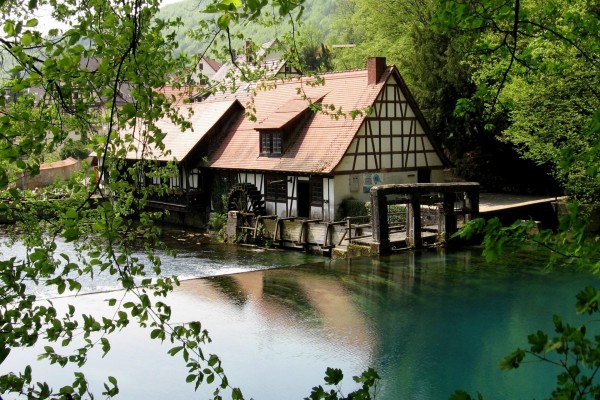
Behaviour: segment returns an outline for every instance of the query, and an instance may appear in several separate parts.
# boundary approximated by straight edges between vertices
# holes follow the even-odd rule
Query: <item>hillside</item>
[[[166,6],[162,9],[160,16],[164,18],[181,18],[183,25],[177,33],[181,52],[192,54],[204,52],[207,41],[201,39],[189,37],[186,33],[198,25],[202,20],[210,24],[214,19],[214,15],[201,12],[207,4],[207,0],[185,0],[180,2]],[[336,4],[334,0],[305,0],[305,11],[302,17],[303,24],[313,32],[316,30],[321,32],[323,38],[327,36]],[[265,26],[257,24],[243,27],[244,36],[252,39],[256,43],[262,43],[291,32],[291,24],[284,24]],[[239,39],[233,45],[240,46]]]

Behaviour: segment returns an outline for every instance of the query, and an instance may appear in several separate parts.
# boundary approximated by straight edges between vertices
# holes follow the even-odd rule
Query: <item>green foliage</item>
[[[494,0],[480,0],[473,2],[442,1],[435,18],[436,23],[443,31],[453,35],[473,72],[471,76],[478,89],[468,99],[473,104],[482,103],[487,125],[501,132],[503,140],[512,144],[524,158],[550,167],[554,176],[572,196],[588,201],[595,201],[599,187],[595,176],[590,170],[596,170],[597,159],[590,158],[588,154],[597,148],[600,137],[594,116],[600,108],[600,97],[596,89],[599,85],[598,55],[600,50],[597,39],[600,25],[596,5],[585,1],[570,2],[558,0],[545,4],[534,1],[499,2]],[[498,126],[499,118],[506,122]]]
[[[213,13],[208,13],[204,7],[194,0],[185,0],[162,8],[159,14],[161,18],[174,20],[179,18],[183,28],[175,31],[175,37],[179,45],[178,51],[191,55],[203,54],[208,47],[211,37],[188,34],[199,25],[199,20],[201,25],[205,24],[208,29],[221,28],[225,27],[227,18],[231,21],[231,16],[221,19],[221,26],[218,25],[219,21]],[[243,44],[243,38],[237,36],[238,32],[251,39],[256,43],[264,43],[291,33],[293,28],[291,24],[273,23],[269,16],[274,12],[269,12],[268,7],[264,7],[262,11],[265,15],[259,23],[243,25],[243,30],[236,26],[232,26],[232,44],[234,48],[241,48]],[[302,23],[320,30],[324,36],[318,40],[323,41],[328,34],[330,21],[335,5],[334,1],[324,1],[308,0],[303,2],[304,9],[300,19]],[[224,58],[219,55],[209,53],[210,56],[215,57],[221,61],[225,61],[229,58],[227,52]],[[304,27],[300,33],[304,33]]]
[[[228,218],[227,208],[228,202],[228,194],[221,194],[220,203],[219,201],[221,211],[213,211],[210,215],[208,223],[208,227],[215,233],[215,237],[220,241],[224,241],[226,234],[226,229]]]
[[[323,39],[324,35],[322,31],[315,27],[307,25],[303,25],[299,37],[299,64],[304,72],[325,72],[333,70],[333,56],[329,48],[324,44]]]
[[[354,381],[362,385],[360,388],[348,394],[348,396],[344,396],[341,389],[341,383],[343,379],[343,372],[339,369],[327,368],[324,380],[327,385],[334,388],[327,390],[320,385],[313,388],[310,395],[306,400],[340,400],[344,399],[365,400],[375,399],[377,394],[377,386],[378,382],[381,378],[374,369],[370,368],[366,370],[359,376],[353,376]]]
[[[214,232],[217,239],[223,241],[225,237],[225,233],[227,222],[227,213],[212,212],[210,216],[208,223],[208,227]]]
[[[60,151],[60,158],[64,160],[70,157],[78,160],[82,160],[87,158],[90,154],[90,150],[89,146],[82,141],[67,140],[67,141],[63,146]]]
[[[574,399],[598,398],[600,394],[600,385],[595,378],[600,366],[600,336],[589,337],[588,332],[598,321],[594,321],[578,326],[574,326],[564,322],[562,318],[555,315],[553,319],[554,329],[556,336],[552,337],[541,331],[528,336],[529,348],[516,350],[501,361],[500,367],[509,370],[519,368],[529,359],[546,363],[556,366],[560,371],[557,376],[556,387],[552,393],[552,399],[559,399],[565,398]],[[593,287],[588,287],[577,295],[577,305],[578,313],[598,314],[598,299],[600,295]]]
[[[479,234],[483,236],[484,256],[490,260],[501,256],[506,250],[526,246],[536,246],[549,250],[551,255],[550,266],[574,266],[589,270],[595,274],[600,274],[600,247],[598,242],[600,238],[588,231],[589,217],[577,202],[567,204],[568,212],[560,218],[557,233],[547,229],[539,231],[534,220],[525,220],[517,221],[508,226],[503,226],[497,218],[488,220],[476,219],[468,223],[458,232],[453,236],[470,239]]]

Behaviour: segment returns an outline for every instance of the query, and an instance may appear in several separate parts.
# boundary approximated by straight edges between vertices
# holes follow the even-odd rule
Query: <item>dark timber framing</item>
[[[378,97],[373,104],[371,113],[365,118],[362,128],[355,136],[353,143],[345,155],[350,161],[350,165],[334,174],[351,172],[356,173],[366,173],[376,171],[396,172],[422,169],[441,168],[439,164],[448,165],[450,164],[437,144],[428,126],[404,82],[398,74],[394,73],[383,87]]]

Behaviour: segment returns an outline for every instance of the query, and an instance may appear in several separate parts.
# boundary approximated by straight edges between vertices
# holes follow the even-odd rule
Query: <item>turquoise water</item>
[[[377,345],[373,357],[374,365],[383,378],[382,399],[446,399],[455,389],[463,389],[473,393],[479,391],[488,399],[521,399],[544,398],[549,395],[557,372],[545,365],[532,364],[515,371],[503,372],[497,366],[500,359],[518,347],[526,345],[526,336],[540,329],[551,331],[551,317],[555,313],[573,317],[575,294],[579,288],[596,282],[592,278],[568,271],[556,271],[550,274],[542,270],[544,259],[522,253],[493,264],[487,264],[474,252],[428,253],[414,256],[406,255],[382,259],[370,268],[368,264],[354,267],[354,274],[347,276],[347,286],[361,311],[374,325]]]
[[[586,274],[570,270],[545,272],[545,256],[527,252],[507,256],[495,263],[484,263],[477,249],[451,252],[442,250],[400,254],[388,257],[335,260],[278,251],[258,251],[239,247],[201,246],[190,252],[185,242],[177,259],[163,262],[168,274],[184,270],[186,276],[226,273],[216,276],[185,281],[169,300],[174,308],[173,321],[201,320],[214,340],[205,350],[220,355],[231,384],[241,388],[248,399],[300,399],[308,396],[312,387],[322,382],[326,367],[340,367],[346,375],[342,390],[347,392],[355,387],[350,377],[371,366],[377,369],[383,378],[377,399],[446,399],[457,389],[483,393],[486,399],[539,399],[549,396],[557,371],[540,363],[528,364],[515,371],[503,372],[497,366],[499,360],[518,346],[525,346],[527,335],[540,329],[550,331],[553,313],[562,314],[573,322],[585,319],[574,315],[575,293],[586,285],[597,284],[597,280]],[[112,351],[103,360],[92,360],[85,369],[101,392],[101,380],[110,374],[118,378],[123,399],[166,399],[210,398],[211,389],[202,387],[198,394],[185,382],[186,370],[183,361],[164,355],[168,347],[149,340],[149,332],[130,327],[112,339]],[[56,304],[75,303],[84,310],[102,311],[107,294],[100,293],[72,298],[55,299]],[[56,385],[69,379],[70,371],[37,363],[33,370]],[[36,350],[26,350],[12,355],[0,369],[17,368],[35,358]]]

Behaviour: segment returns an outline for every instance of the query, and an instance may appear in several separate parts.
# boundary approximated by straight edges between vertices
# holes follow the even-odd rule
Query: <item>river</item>
[[[341,368],[346,375],[341,391],[348,392],[355,387],[351,377],[372,366],[383,376],[377,399],[445,399],[458,389],[482,393],[486,399],[529,399],[549,396],[558,371],[539,363],[528,364],[515,371],[503,372],[497,366],[500,359],[519,346],[526,346],[527,335],[540,329],[552,330],[552,314],[557,313],[579,322],[585,318],[574,316],[575,293],[586,285],[596,284],[596,279],[585,273],[570,270],[544,271],[546,256],[532,252],[510,254],[495,263],[485,263],[478,248],[456,251],[434,250],[399,254],[388,257],[334,260],[300,253],[211,244],[198,241],[194,235],[177,234],[173,243],[179,248],[177,258],[165,256],[163,267],[165,275],[178,274],[186,279],[168,300],[174,307],[173,321],[200,320],[214,339],[205,352],[219,354],[231,384],[241,387],[247,399],[300,399],[308,396],[312,387],[321,383],[327,366]],[[167,347],[149,339],[149,332],[131,326],[111,338],[112,350],[105,358],[91,359],[84,369],[100,393],[102,380],[110,374],[118,378],[122,399],[175,399],[208,398],[213,390],[203,386],[196,394],[191,385],[185,383],[186,369],[182,359],[166,356]],[[89,312],[101,312],[106,306],[107,290],[114,288],[114,282],[100,279],[87,285],[85,291],[95,293],[53,299],[57,306],[72,303]],[[34,372],[56,386],[72,380],[72,371],[34,361]],[[40,349],[14,350],[0,369],[4,372],[18,369],[34,360]],[[14,246],[3,253],[18,254],[24,249]]]

